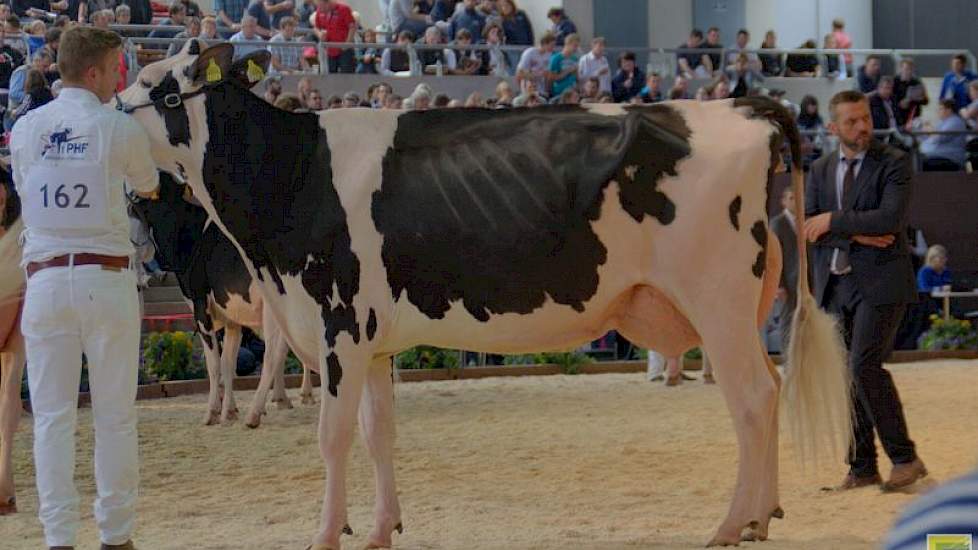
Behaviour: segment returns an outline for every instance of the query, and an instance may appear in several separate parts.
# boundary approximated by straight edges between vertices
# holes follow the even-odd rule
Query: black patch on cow
[[[325,132],[314,114],[295,114],[276,109],[239,84],[228,81],[207,90],[205,105],[209,139],[206,145],[202,170],[203,180],[220,219],[239,244],[261,278],[263,268],[267,269],[279,292],[285,294],[282,275],[299,276],[304,288],[322,308],[327,343],[333,347],[337,333],[346,332],[358,343],[360,336],[353,300],[359,291],[360,263],[353,251],[346,216],[332,183],[331,156]]]
[[[0,186],[4,186],[6,193],[6,201],[3,212],[0,212],[0,226],[5,230],[9,229],[21,216],[21,202],[13,184],[11,174],[5,169],[0,169]]]
[[[751,234],[755,241],[760,245],[761,249],[758,253],[756,260],[752,268],[753,274],[758,278],[762,278],[765,271],[766,263],[766,251],[768,236],[766,225],[763,221],[759,220],[751,227]]]
[[[735,230],[739,232],[740,227],[739,220],[739,215],[741,211],[742,205],[742,197],[738,195],[730,204],[728,210],[731,223]]]
[[[199,41],[195,40],[190,40],[190,44],[188,48],[188,55],[200,55],[200,46]]]
[[[383,238],[382,257],[395,301],[406,291],[407,299],[429,318],[443,318],[451,303],[458,300],[474,318],[486,322],[492,314],[512,313],[527,314],[542,306],[547,298],[581,312],[598,287],[598,267],[607,261],[607,250],[590,227],[600,214],[604,189],[612,179],[620,181],[622,206],[639,222],[648,214],[667,224],[674,218],[674,205],[654,187],[664,173],[675,173],[675,162],[689,154],[688,141],[657,123],[655,117],[676,111],[638,109],[619,116],[601,116],[575,106],[503,111],[464,109],[404,113],[399,118],[393,144],[383,159],[383,186],[373,194],[372,217]],[[638,167],[634,181],[623,182],[624,167],[631,164]]]
[[[149,95],[150,100],[154,102],[154,108],[163,118],[169,141],[172,146],[182,145],[190,146],[190,130],[189,119],[186,109],[182,104],[175,108],[168,108],[162,104],[163,98],[170,94],[181,94],[180,84],[170,71],[169,71],[157,86],[150,90]]]
[[[373,308],[370,308],[367,322],[366,327],[366,333],[367,339],[372,341],[375,335],[377,327],[377,321],[375,312]]]
[[[334,397],[338,397],[338,387],[341,381],[343,374],[343,370],[336,353],[330,353],[327,357],[327,372],[328,392]]]

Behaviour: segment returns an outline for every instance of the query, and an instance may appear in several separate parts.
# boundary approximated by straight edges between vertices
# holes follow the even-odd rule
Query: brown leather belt
[[[101,265],[105,269],[118,271],[129,267],[130,261],[129,257],[110,256],[104,255],[84,253],[60,256],[41,262],[32,262],[27,265],[26,269],[28,277],[43,269],[54,267],[65,267],[71,265],[71,257],[74,256],[73,266],[90,265]]]

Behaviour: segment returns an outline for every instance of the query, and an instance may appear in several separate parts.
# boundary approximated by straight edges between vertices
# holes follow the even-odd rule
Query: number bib
[[[31,168],[23,199],[23,208],[24,221],[29,226],[56,229],[102,229],[109,226],[109,220],[104,168],[98,164],[77,164],[55,167],[44,165]]]

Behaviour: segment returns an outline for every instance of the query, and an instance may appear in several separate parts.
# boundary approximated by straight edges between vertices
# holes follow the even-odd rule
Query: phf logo
[[[42,152],[42,157],[46,159],[79,158],[84,158],[88,148],[89,144],[87,140],[87,136],[71,136],[72,132],[71,128],[66,127],[58,131],[47,134],[42,136],[43,147]]]
[[[968,534],[927,534],[927,550],[973,550],[973,542],[972,535]]]

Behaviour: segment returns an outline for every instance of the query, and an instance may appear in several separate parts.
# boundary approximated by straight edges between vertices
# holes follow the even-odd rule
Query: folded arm
[[[878,235],[895,234],[901,232],[905,226],[908,213],[911,190],[911,169],[909,155],[892,162],[888,163],[883,168],[884,183],[879,208],[859,211],[851,210],[833,212],[830,227],[830,233],[848,238],[854,235]]]

